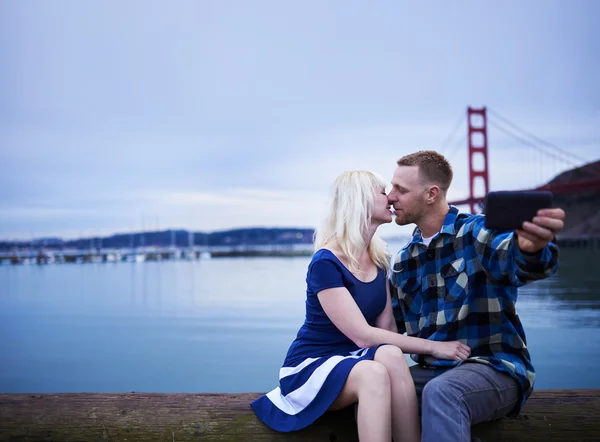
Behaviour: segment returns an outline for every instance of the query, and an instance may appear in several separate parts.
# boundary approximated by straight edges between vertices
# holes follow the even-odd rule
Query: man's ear
[[[427,189],[426,194],[426,200],[427,204],[433,204],[438,198],[440,194],[440,188],[436,185],[432,185]]]

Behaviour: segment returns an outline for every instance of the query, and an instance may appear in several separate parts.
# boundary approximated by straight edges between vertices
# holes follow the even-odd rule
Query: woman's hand
[[[431,341],[432,346],[431,353],[432,356],[438,359],[451,360],[457,361],[464,360],[468,358],[471,352],[470,348],[466,345],[458,341],[443,342],[439,341]]]

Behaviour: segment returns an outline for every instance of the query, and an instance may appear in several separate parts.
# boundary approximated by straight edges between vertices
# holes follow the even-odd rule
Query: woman
[[[284,432],[299,430],[309,425],[328,410],[339,409],[358,402],[357,424],[360,441],[418,441],[420,437],[417,400],[413,382],[403,352],[429,354],[441,359],[464,360],[469,356],[470,349],[459,342],[437,342],[399,335],[393,316],[387,278],[389,267],[384,244],[375,234],[377,226],[393,221],[385,188],[385,182],[379,175],[366,171],[350,171],[342,174],[335,180],[328,216],[315,237],[315,252],[308,269],[307,278],[306,320],[289,349],[280,373],[279,387],[253,402],[252,407],[260,419],[273,429]]]

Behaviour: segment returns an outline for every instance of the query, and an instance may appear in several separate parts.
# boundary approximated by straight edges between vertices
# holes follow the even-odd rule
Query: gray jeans
[[[436,371],[416,366],[410,368],[421,407],[422,442],[471,442],[471,425],[500,418],[504,416],[514,408],[520,398],[520,389],[517,383],[510,375],[498,371],[482,363],[465,363],[436,376]]]

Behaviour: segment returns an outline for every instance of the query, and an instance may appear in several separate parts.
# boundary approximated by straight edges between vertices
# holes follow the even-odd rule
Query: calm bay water
[[[276,386],[280,364],[304,317],[305,277],[309,258],[220,258],[206,261],[171,261],[163,262],[0,267],[0,392],[119,392],[134,391],[157,392],[264,392]],[[521,289],[517,307],[526,330],[530,350],[538,375],[535,387],[539,389],[600,388],[600,251],[562,250],[560,274]]]

